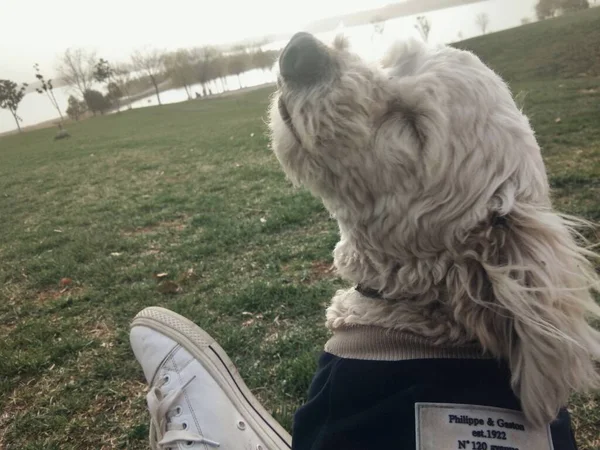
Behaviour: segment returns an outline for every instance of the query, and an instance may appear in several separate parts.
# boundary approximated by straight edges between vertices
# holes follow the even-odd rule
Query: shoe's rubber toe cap
[[[151,385],[158,370],[164,360],[178,345],[175,341],[164,335],[144,326],[134,326],[130,332],[130,344],[137,360],[142,367],[147,382]]]

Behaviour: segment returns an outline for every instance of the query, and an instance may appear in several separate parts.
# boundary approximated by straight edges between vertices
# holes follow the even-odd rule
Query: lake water
[[[224,83],[218,80],[211,81],[205,85],[208,90],[207,94],[219,94],[225,91],[233,91],[242,88],[252,87],[268,83],[272,83],[276,81],[276,73],[272,70],[268,71],[260,70],[252,70],[241,74],[239,78],[236,76],[229,76],[225,78]],[[177,88],[160,92],[161,103],[165,104],[181,102],[189,99],[184,88]],[[156,106],[158,103],[155,93],[145,98],[136,101],[131,104],[133,108],[149,106]],[[196,98],[196,94],[203,95],[203,86],[200,84],[195,84],[188,88],[192,98]]]
[[[431,32],[428,40],[432,43],[448,43],[480,35],[481,31],[475,21],[476,14],[485,13],[490,17],[489,31],[498,31],[520,25],[522,17],[533,19],[536,0],[484,0],[479,2],[441,10],[425,13],[431,24]],[[393,41],[420,36],[415,28],[416,16],[407,16],[390,20],[386,22],[382,33],[375,33],[373,25],[364,25],[345,29],[341,23],[338,30],[316,35],[324,41],[329,43],[340,31],[349,39],[352,50],[369,59],[379,58]],[[27,126],[58,118],[58,114],[46,96],[35,93],[26,94],[19,107],[18,114],[23,120],[20,126]],[[275,81],[275,71],[252,70],[237,76],[226,77],[225,86],[226,90],[235,90],[241,87],[251,87]],[[162,103],[166,104],[186,101],[188,98],[184,88],[166,90],[160,93]],[[6,110],[0,110],[0,133],[17,129],[12,115]],[[64,115],[70,90],[70,88],[55,88],[55,95]],[[133,108],[157,105],[156,95],[150,95],[131,104]],[[208,85],[213,94],[223,93],[223,86],[217,81]],[[285,45],[286,41],[268,44],[264,49],[280,49]],[[191,89],[192,98],[197,93],[202,95],[202,85],[193,85]]]

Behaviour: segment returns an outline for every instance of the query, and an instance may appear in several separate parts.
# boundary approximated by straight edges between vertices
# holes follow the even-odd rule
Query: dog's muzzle
[[[292,83],[296,85],[300,85],[309,86],[321,79],[327,72],[331,66],[330,55],[327,47],[310,34],[303,32],[299,32],[292,37],[290,41],[284,49],[279,59],[280,73],[286,83]]]
[[[278,101],[278,107],[279,113],[282,119],[288,128],[291,132],[298,144],[302,145],[302,142],[298,134],[296,129],[293,124],[291,117],[283,99],[280,97]]]

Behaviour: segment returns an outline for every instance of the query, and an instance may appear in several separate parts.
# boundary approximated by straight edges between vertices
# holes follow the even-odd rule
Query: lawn
[[[264,122],[270,89],[262,89],[241,95],[141,109],[87,120],[70,126],[71,140],[54,141],[52,128],[0,138],[0,416],[0,449],[147,449],[147,419],[144,381],[128,345],[128,323],[139,310],[150,305],[165,306],[189,317],[216,337],[238,366],[249,387],[288,429],[294,409],[302,402],[327,333],[324,327],[324,308],[335,290],[345,285],[330,272],[331,252],[337,239],[337,228],[321,205],[306,192],[290,187],[271,152]],[[600,222],[600,73],[579,69],[586,62],[571,58],[564,68],[551,73],[498,54],[498,42],[512,39],[509,32],[459,44],[473,48],[506,77],[537,131],[554,190],[556,208]],[[572,408],[581,450],[600,449],[600,395],[573,398]],[[518,40],[560,29],[561,22],[571,33],[571,41],[587,29],[570,25],[578,16],[582,23],[600,29],[600,8],[594,12],[519,28]],[[555,55],[551,39],[532,39],[544,54]],[[596,35],[594,45],[599,48],[600,36]]]

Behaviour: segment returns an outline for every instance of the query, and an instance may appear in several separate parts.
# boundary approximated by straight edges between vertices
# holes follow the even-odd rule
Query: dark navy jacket
[[[493,359],[420,359],[397,361],[373,361],[341,358],[324,352],[319,361],[318,370],[311,385],[307,403],[297,411],[294,419],[293,434],[293,450],[360,450],[381,449],[416,450],[415,403],[421,402],[480,405],[520,411],[520,404],[510,388],[510,373],[505,365]],[[576,450],[576,445],[572,431],[568,412],[563,410],[550,429],[554,450]],[[493,447],[486,443],[487,450]],[[517,450],[530,450],[525,447]],[[498,446],[493,448],[511,448]]]

